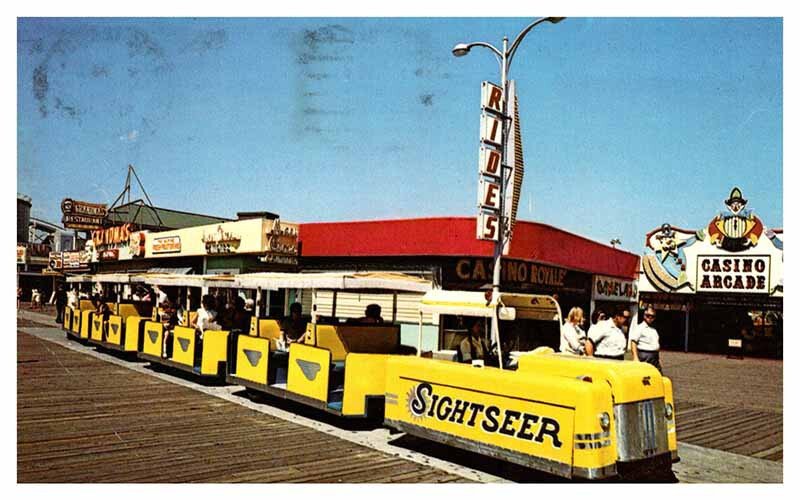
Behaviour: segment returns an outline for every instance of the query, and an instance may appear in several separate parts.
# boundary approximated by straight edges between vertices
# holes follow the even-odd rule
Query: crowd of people
[[[630,340],[633,360],[651,364],[661,371],[659,356],[659,339],[657,331],[653,325],[656,318],[656,311],[651,305],[644,309],[644,320],[630,329],[629,339],[625,336],[623,329],[630,320],[630,312],[626,306],[620,306],[613,311],[609,318],[605,311],[599,309],[594,311],[588,332],[583,330],[585,320],[583,310],[579,307],[574,307],[570,310],[564,323],[561,328],[560,347],[561,352],[579,356],[591,356],[599,358],[623,360]]]

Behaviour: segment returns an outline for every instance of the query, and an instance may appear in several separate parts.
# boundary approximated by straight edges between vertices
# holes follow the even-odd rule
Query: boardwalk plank
[[[140,373],[135,372],[18,332],[17,438],[18,482],[240,482],[245,481],[282,482],[416,482],[464,481],[461,477],[365,447]]]

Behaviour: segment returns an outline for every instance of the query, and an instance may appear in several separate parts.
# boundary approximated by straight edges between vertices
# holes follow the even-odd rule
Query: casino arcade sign
[[[640,292],[696,293],[757,294],[781,297],[783,293],[783,250],[782,231],[767,229],[759,218],[750,210],[746,208],[747,202],[739,188],[733,188],[725,204],[728,209],[716,215],[705,228],[697,230],[679,229],[666,223],[646,235],[646,251],[642,258],[642,275],[639,282]]]

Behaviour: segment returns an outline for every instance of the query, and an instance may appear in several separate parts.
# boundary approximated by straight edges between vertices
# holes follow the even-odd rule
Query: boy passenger
[[[482,318],[472,318],[472,323],[468,325],[468,336],[461,341],[457,354],[460,362],[467,363],[471,363],[475,360],[486,360],[490,352],[490,348],[487,342],[485,329]]]
[[[167,358],[172,356],[172,335],[174,328],[178,323],[178,317],[175,305],[173,301],[168,298],[161,302],[161,320],[163,328],[163,349],[162,356]]]
[[[307,325],[306,321],[302,319],[302,305],[296,302],[291,304],[289,309],[290,315],[282,321],[280,326],[281,332],[281,339],[287,351],[290,344],[304,341],[306,332]]]

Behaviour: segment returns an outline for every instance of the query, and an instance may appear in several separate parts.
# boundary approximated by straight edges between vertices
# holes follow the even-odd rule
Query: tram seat
[[[140,311],[138,304],[132,303],[121,303],[118,308],[117,315],[122,317],[124,320],[132,316],[141,316]]]
[[[270,350],[273,351],[277,349],[277,340],[281,338],[281,330],[279,321],[275,319],[258,319],[258,327],[257,336],[263,338],[269,339],[270,345]]]
[[[116,302],[106,302],[106,304],[111,312],[111,314],[117,315],[118,314],[117,310],[118,310]]]
[[[332,362],[343,362],[348,353],[379,354],[391,354],[396,353],[400,345],[400,327],[396,325],[316,325],[316,346],[330,351]]]
[[[331,353],[331,360],[334,362],[342,362],[345,360],[348,350],[337,331],[339,327],[335,325],[323,325],[317,324],[315,331],[316,346],[320,348],[329,350]]]
[[[197,316],[197,311],[189,311],[187,312],[188,316],[188,319],[186,323],[187,327],[189,325],[195,324]]]
[[[442,344],[441,346],[442,350],[458,350],[461,343],[468,335],[468,331],[465,329],[445,329],[443,333]]]
[[[400,345],[400,330],[399,325],[390,325],[350,326],[349,325],[339,327],[339,332],[348,350],[355,353],[376,354],[392,354],[396,353]]]
[[[433,359],[451,361],[457,361],[457,350],[436,350],[438,351],[433,351],[432,355]]]
[[[79,302],[79,308],[82,310],[94,310],[95,308],[90,299],[81,299]]]

